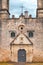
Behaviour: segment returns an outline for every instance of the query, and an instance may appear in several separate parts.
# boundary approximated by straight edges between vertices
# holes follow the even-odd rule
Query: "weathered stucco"
[[[42,1],[40,0],[37,1],[39,2],[38,4],[37,17],[35,18],[30,17],[32,16],[25,17],[28,15],[20,15],[20,17],[19,18],[15,18],[14,16],[11,18],[9,18],[9,11],[8,13],[9,9],[9,5],[8,7],[9,4],[7,4],[7,0],[5,1],[6,0],[2,0],[2,10],[0,6],[0,62],[1,62],[5,61],[3,62],[9,61],[18,62],[18,50],[21,49],[25,49],[26,51],[26,62],[43,62],[43,5],[40,5],[39,7],[39,3],[41,4],[43,3],[39,1]],[[29,37],[28,33],[29,31],[33,31],[33,37]],[[11,32],[14,31],[15,33],[15,37],[12,38],[11,36]],[[23,29],[21,29],[22,26]]]

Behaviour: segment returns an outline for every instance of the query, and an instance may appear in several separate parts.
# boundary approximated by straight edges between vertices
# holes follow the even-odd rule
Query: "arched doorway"
[[[26,62],[26,51],[23,49],[19,49],[18,52],[18,62]]]

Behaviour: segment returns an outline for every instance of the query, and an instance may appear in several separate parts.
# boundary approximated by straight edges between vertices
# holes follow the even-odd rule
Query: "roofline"
[[[33,43],[24,33],[21,33],[25,36],[26,36],[26,38],[30,41],[28,42],[32,43],[27,45],[33,45]],[[13,40],[10,44],[11,46],[12,44],[16,38],[21,34],[19,33]]]

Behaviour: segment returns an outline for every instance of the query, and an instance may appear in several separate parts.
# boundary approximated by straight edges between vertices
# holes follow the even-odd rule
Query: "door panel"
[[[26,62],[26,51],[24,49],[20,49],[18,52],[18,62]]]

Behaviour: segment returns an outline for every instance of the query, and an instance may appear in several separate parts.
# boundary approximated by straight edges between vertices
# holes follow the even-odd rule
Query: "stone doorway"
[[[26,62],[26,53],[25,49],[19,49],[18,52],[18,62]]]

